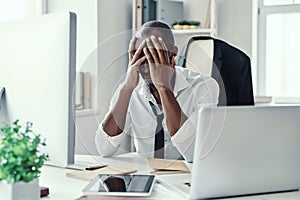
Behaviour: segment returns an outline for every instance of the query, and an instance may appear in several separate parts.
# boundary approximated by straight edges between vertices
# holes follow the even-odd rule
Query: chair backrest
[[[206,36],[194,36],[189,40],[180,56],[177,57],[176,64],[180,66],[189,68],[192,70],[204,75],[209,75],[215,79],[218,83],[220,88],[219,101],[218,105],[221,106],[248,105],[254,105],[253,91],[250,59],[244,52],[221,40]]]

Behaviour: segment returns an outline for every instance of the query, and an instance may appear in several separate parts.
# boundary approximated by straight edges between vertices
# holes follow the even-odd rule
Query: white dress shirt
[[[216,106],[218,102],[219,87],[216,81],[212,78],[203,76],[188,69],[175,66],[175,83],[173,91],[175,97],[183,112],[188,118],[176,133],[174,136],[170,137],[166,124],[165,117],[162,123],[164,130],[165,137],[164,156],[167,159],[177,159],[183,156],[185,160],[190,161],[193,159],[193,154],[197,123],[198,111],[201,107],[210,106]],[[111,137],[103,130],[102,123],[100,124],[96,133],[95,140],[98,151],[102,156],[111,156],[119,149],[124,134],[132,135],[136,151],[145,157],[154,157],[154,147],[155,131],[157,123],[155,114],[153,112],[149,103],[150,100],[155,106],[158,114],[162,112],[159,108],[155,99],[144,80],[140,77],[139,83],[133,92],[129,104],[128,111],[123,132],[119,135]],[[113,96],[110,105],[110,110],[117,100],[120,90],[120,86]]]

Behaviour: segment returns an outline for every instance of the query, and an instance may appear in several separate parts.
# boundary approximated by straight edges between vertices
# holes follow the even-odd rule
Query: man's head
[[[168,55],[171,65],[170,67],[174,67],[174,63],[175,57],[177,54],[178,49],[175,45],[174,35],[173,35],[172,31],[168,25],[162,22],[158,21],[149,21],[151,22],[146,22],[137,32],[135,36],[137,39],[136,46],[135,44],[136,49],[139,47],[143,40],[144,40],[151,37],[152,35],[157,38],[161,37],[164,42],[166,46]],[[147,63],[146,61],[140,69],[141,74],[144,79],[148,82],[151,82],[151,80],[149,72],[149,68],[147,67]],[[144,55],[143,53],[140,57]]]
[[[137,31],[136,36],[138,39],[136,46],[136,49],[142,41],[143,40],[150,37],[152,35],[156,36],[157,37],[161,37],[164,41],[167,47],[169,52],[175,53],[176,56],[177,52],[177,48],[175,45],[174,35],[173,35],[172,31],[168,25],[162,22],[158,21],[149,21],[142,25],[142,27]]]
[[[175,45],[175,43],[174,36],[170,27],[166,24],[162,22],[158,21],[149,21],[142,25],[142,27],[137,31],[136,36],[138,39],[136,44],[136,48],[138,48],[138,47],[144,39],[148,38],[152,35],[156,36],[157,37],[161,37],[164,41],[170,53],[174,53],[176,57],[177,52],[177,48]]]

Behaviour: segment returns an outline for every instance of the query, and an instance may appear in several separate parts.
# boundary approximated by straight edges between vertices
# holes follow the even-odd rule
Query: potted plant
[[[11,200],[21,199],[24,200],[32,200],[39,199],[40,194],[38,178],[40,174],[40,169],[44,163],[44,161],[48,159],[48,155],[40,152],[40,147],[46,145],[44,141],[41,140],[41,136],[36,134],[32,130],[32,123],[27,122],[24,129],[19,124],[19,120],[17,120],[11,125],[5,125],[0,128],[0,195],[0,199]]]
[[[173,29],[177,30],[186,29],[195,29],[199,28],[200,24],[200,22],[198,21],[193,21],[183,20],[181,21],[176,21],[172,23],[172,25]]]

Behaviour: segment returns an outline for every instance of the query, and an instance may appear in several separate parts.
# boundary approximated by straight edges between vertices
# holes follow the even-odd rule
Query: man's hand
[[[140,58],[140,56],[146,43],[144,40],[140,45],[137,50],[135,50],[135,46],[138,38],[134,37],[133,38],[130,42],[129,49],[129,63],[125,81],[125,86],[132,90],[136,87],[139,81],[139,69],[141,65],[146,59],[145,55]]]
[[[187,119],[176,99],[173,93],[173,88],[172,81],[174,76],[175,68],[174,59],[169,57],[167,48],[164,42],[160,37],[156,38],[155,36],[150,36],[152,37],[146,39],[148,49],[147,47],[143,49],[148,61],[149,65],[150,73],[152,81],[158,91],[164,112],[165,117],[166,121],[167,127],[171,136],[175,135],[178,130]]]
[[[129,102],[131,98],[131,95],[139,80],[139,69],[141,64],[146,60],[145,56],[139,58],[141,54],[146,43],[144,40],[141,44],[136,51],[135,47],[137,40],[136,36],[130,41],[129,50],[129,64],[127,72],[125,82],[124,80],[123,86],[120,90],[119,95],[116,102],[112,107],[111,111],[107,115],[104,120],[102,125],[104,130],[108,135],[113,136],[119,135],[123,130],[125,125],[126,115],[128,108]]]
[[[154,36],[150,36],[152,37],[146,39],[147,46],[148,48],[144,47],[143,50],[149,64],[150,75],[153,83],[157,90],[164,89],[166,88],[172,91],[171,79],[172,79],[174,72],[174,65],[170,65],[170,59],[168,55],[168,51],[166,46],[161,37],[157,38]]]

